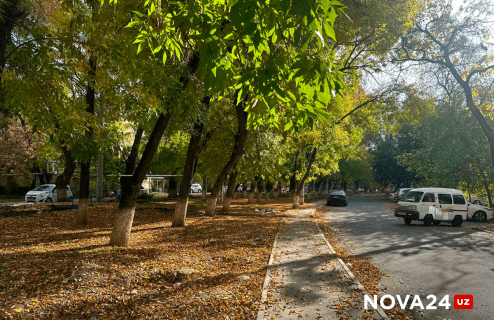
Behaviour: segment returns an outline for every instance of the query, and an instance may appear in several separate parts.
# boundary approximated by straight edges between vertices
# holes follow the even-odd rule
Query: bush
[[[10,176],[7,179],[6,185],[5,188],[5,193],[8,195],[14,195],[19,187],[18,183]]]

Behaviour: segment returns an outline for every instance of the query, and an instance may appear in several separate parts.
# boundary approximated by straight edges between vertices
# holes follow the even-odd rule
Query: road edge
[[[324,235],[318,224],[318,220],[314,219],[317,228],[320,235],[330,250],[334,255],[345,270],[352,280],[356,283],[358,287],[364,294],[368,294],[367,290],[365,288],[359,281],[351,271],[343,260],[339,257],[334,249]],[[389,318],[384,311],[379,305],[376,310],[379,315],[382,319],[389,320]],[[262,319],[257,319],[260,320]]]

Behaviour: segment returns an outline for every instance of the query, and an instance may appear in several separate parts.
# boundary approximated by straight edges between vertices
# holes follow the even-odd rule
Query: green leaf
[[[293,123],[294,122],[290,121],[289,122],[285,124],[284,129],[284,131],[288,131],[293,127]]]
[[[326,35],[334,40],[336,40],[336,37],[334,29],[329,23],[325,22],[323,24]]]
[[[129,28],[136,24],[140,22],[141,21],[135,20],[130,22],[126,25],[126,28]]]

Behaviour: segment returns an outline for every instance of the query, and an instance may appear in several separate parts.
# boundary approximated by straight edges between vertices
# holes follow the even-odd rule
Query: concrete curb
[[[271,279],[271,273],[274,256],[275,249],[277,245],[278,239],[278,237],[281,231],[281,227],[280,229],[276,235],[274,241],[272,249],[268,263],[267,268],[265,279],[262,290],[261,296],[261,300],[260,305],[258,311],[256,320],[263,320],[264,318],[265,311],[263,305],[267,300],[268,291],[269,287],[269,283]]]
[[[324,235],[318,224],[318,220],[314,218],[314,221],[319,232],[321,236],[329,248],[332,253],[336,256],[339,262],[353,281],[357,284],[358,288],[365,294],[368,294],[365,288],[358,280],[348,267],[344,262],[336,253],[334,249]],[[389,320],[389,318],[386,314],[382,309],[381,307],[378,307],[377,312],[381,318],[382,319]]]

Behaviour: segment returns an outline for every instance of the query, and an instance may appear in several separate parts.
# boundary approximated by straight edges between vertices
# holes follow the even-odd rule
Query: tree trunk
[[[202,195],[202,200],[205,202],[207,198],[207,191],[208,185],[208,181],[207,177],[205,177],[203,178]]]
[[[171,177],[169,181],[169,193],[168,198],[176,198],[178,195],[178,183],[175,177]],[[187,192],[189,191],[188,189]]]
[[[296,201],[295,202],[295,198],[300,198],[296,200],[303,201],[304,192],[303,188],[305,182],[308,177],[313,163],[317,154],[318,149],[316,146],[312,151],[309,160],[305,173],[301,180],[297,181],[296,186],[296,190],[293,197],[293,208],[296,209],[299,207]],[[299,199],[302,198],[301,200]]]
[[[198,119],[194,126],[194,131],[190,139],[187,151],[182,178],[179,196],[175,208],[174,216],[172,222],[172,227],[181,227],[185,226],[185,221],[189,196],[189,192],[194,174],[200,147],[200,143],[204,128],[204,124]]]
[[[157,120],[148,142],[145,148],[140,161],[135,171],[130,179],[126,180],[121,179],[122,197],[115,220],[110,240],[110,245],[117,246],[128,246],[136,205],[140,187],[150,167],[152,159],[156,151],[162,136],[168,124],[172,114],[167,110],[166,114],[161,113]],[[183,91],[191,79],[195,74],[199,67],[200,59],[198,52],[193,52],[187,63],[187,69],[183,76],[180,77],[179,82],[180,86],[179,91]],[[129,185],[124,185],[127,181]]]
[[[11,115],[11,110],[6,107],[6,97],[3,80],[3,72],[6,66],[7,52],[7,46],[12,38],[12,31],[18,21],[24,14],[24,12],[18,9],[20,0],[11,0],[9,1],[2,1],[0,8],[1,19],[0,20],[0,113],[3,117],[0,121],[1,123],[0,128],[3,128],[5,121],[2,119],[9,119]]]
[[[65,158],[64,169],[63,173],[58,176],[55,182],[56,186],[56,189],[63,189],[67,188],[68,185],[70,185],[70,181],[75,171],[76,166],[73,158],[71,150],[68,148],[66,144],[62,144],[62,150]]]
[[[300,193],[296,191],[295,191],[293,195],[293,209],[299,209],[300,205]]]
[[[131,177],[121,177],[121,198],[118,211],[114,223],[109,245],[118,246],[128,246],[135,210],[139,193],[140,187],[150,167],[152,159],[161,139],[171,117],[171,113],[167,112],[166,114],[161,113],[155,125],[137,168]]]
[[[229,176],[227,192],[223,202],[223,211],[225,212],[229,212],[230,204],[231,206],[231,201],[235,193],[235,183],[237,175],[237,171],[232,171]]]
[[[77,223],[83,225],[87,225],[87,219],[89,200],[90,177],[91,155],[86,155],[81,164],[79,200],[77,218]],[[89,79],[87,84],[85,101],[86,103],[86,112],[91,115],[95,115],[95,80],[97,64],[96,63],[96,56],[91,52],[89,60],[89,69],[88,73]],[[86,120],[86,130],[85,135],[86,141],[90,144],[93,140],[93,128],[90,120]]]
[[[254,198],[256,189],[256,185],[255,183],[251,183],[251,188],[248,195],[248,204],[253,204],[254,202]]]
[[[242,157],[244,153],[247,134],[247,114],[244,110],[247,97],[236,105],[236,109],[238,124],[238,129],[235,138],[235,143],[230,158],[215,181],[211,195],[206,206],[206,215],[211,216],[215,216],[215,209],[218,196],[225,180],[228,175]],[[238,89],[234,97],[234,101],[237,101],[237,97],[239,93]]]

